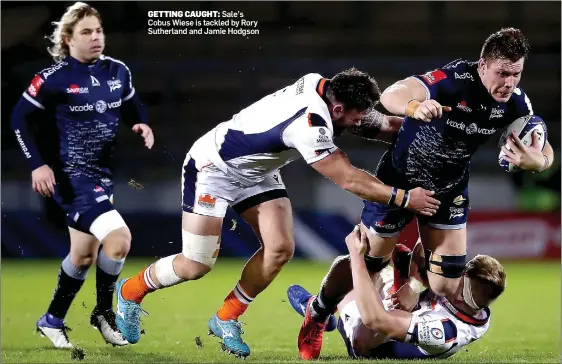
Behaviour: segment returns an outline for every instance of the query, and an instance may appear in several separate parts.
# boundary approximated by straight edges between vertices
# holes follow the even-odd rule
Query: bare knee
[[[286,238],[281,242],[273,244],[269,244],[273,247],[264,246],[264,253],[268,261],[272,262],[276,267],[281,267],[287,263],[292,259],[294,255],[295,245],[294,240]]]
[[[99,247],[99,243],[95,237],[91,235],[69,227],[70,243],[70,261],[75,267],[86,268],[96,263]]]
[[[75,266],[81,268],[85,268],[89,267],[95,263],[97,258],[97,251],[93,251],[80,253],[74,252],[71,251],[70,258],[71,263]]]
[[[102,243],[104,247],[104,252],[109,258],[117,260],[124,259],[127,255],[130,249],[131,243],[131,234],[129,228],[124,227],[111,231],[104,239]]]
[[[182,254],[178,254],[174,260],[174,270],[177,276],[184,280],[197,280],[203,277],[210,272],[212,268],[208,266],[198,262],[192,260],[188,258]]]

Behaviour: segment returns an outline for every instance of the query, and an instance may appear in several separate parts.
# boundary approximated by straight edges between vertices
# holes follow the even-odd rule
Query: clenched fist
[[[406,106],[405,114],[410,117],[419,120],[430,122],[432,119],[441,118],[444,112],[450,112],[452,109],[448,106],[443,106],[435,100],[430,99],[422,102],[415,100],[411,100]]]

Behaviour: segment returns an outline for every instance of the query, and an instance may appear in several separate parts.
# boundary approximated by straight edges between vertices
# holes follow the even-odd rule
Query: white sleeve
[[[447,352],[455,345],[457,337],[457,329],[455,324],[447,318],[434,315],[413,315],[405,342],[417,345],[429,354],[439,354]]]
[[[333,133],[324,120],[320,115],[313,113],[306,113],[289,125],[283,133],[282,137],[284,142],[287,146],[298,150],[308,164],[311,164],[323,159],[338,149],[333,140]]]

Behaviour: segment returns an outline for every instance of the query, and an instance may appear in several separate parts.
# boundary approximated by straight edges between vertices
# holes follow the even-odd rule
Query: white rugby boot
[[[71,329],[65,325],[64,319],[59,319],[55,317],[48,313],[42,315],[36,323],[36,331],[39,332],[42,337],[47,337],[51,341],[55,348],[65,349],[69,349],[73,348],[73,345],[68,338],[67,331],[71,331]]]
[[[90,320],[91,325],[99,331],[106,343],[111,344],[114,346],[125,346],[130,344],[124,337],[117,327],[116,322],[116,318],[115,314],[112,309],[105,311],[99,311],[95,308],[91,315]]]

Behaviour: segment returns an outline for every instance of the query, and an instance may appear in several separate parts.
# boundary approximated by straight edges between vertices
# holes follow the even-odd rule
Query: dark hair
[[[356,109],[360,111],[364,111],[369,110],[375,106],[379,101],[381,92],[376,81],[367,74],[354,68],[350,68],[335,75],[330,81],[328,95],[332,96],[339,102],[343,103],[345,109],[348,110]]]
[[[484,43],[481,52],[480,57],[486,61],[494,59],[506,59],[515,62],[522,58],[527,58],[530,48],[528,41],[520,30],[515,28],[502,28],[501,30],[489,36]]]

